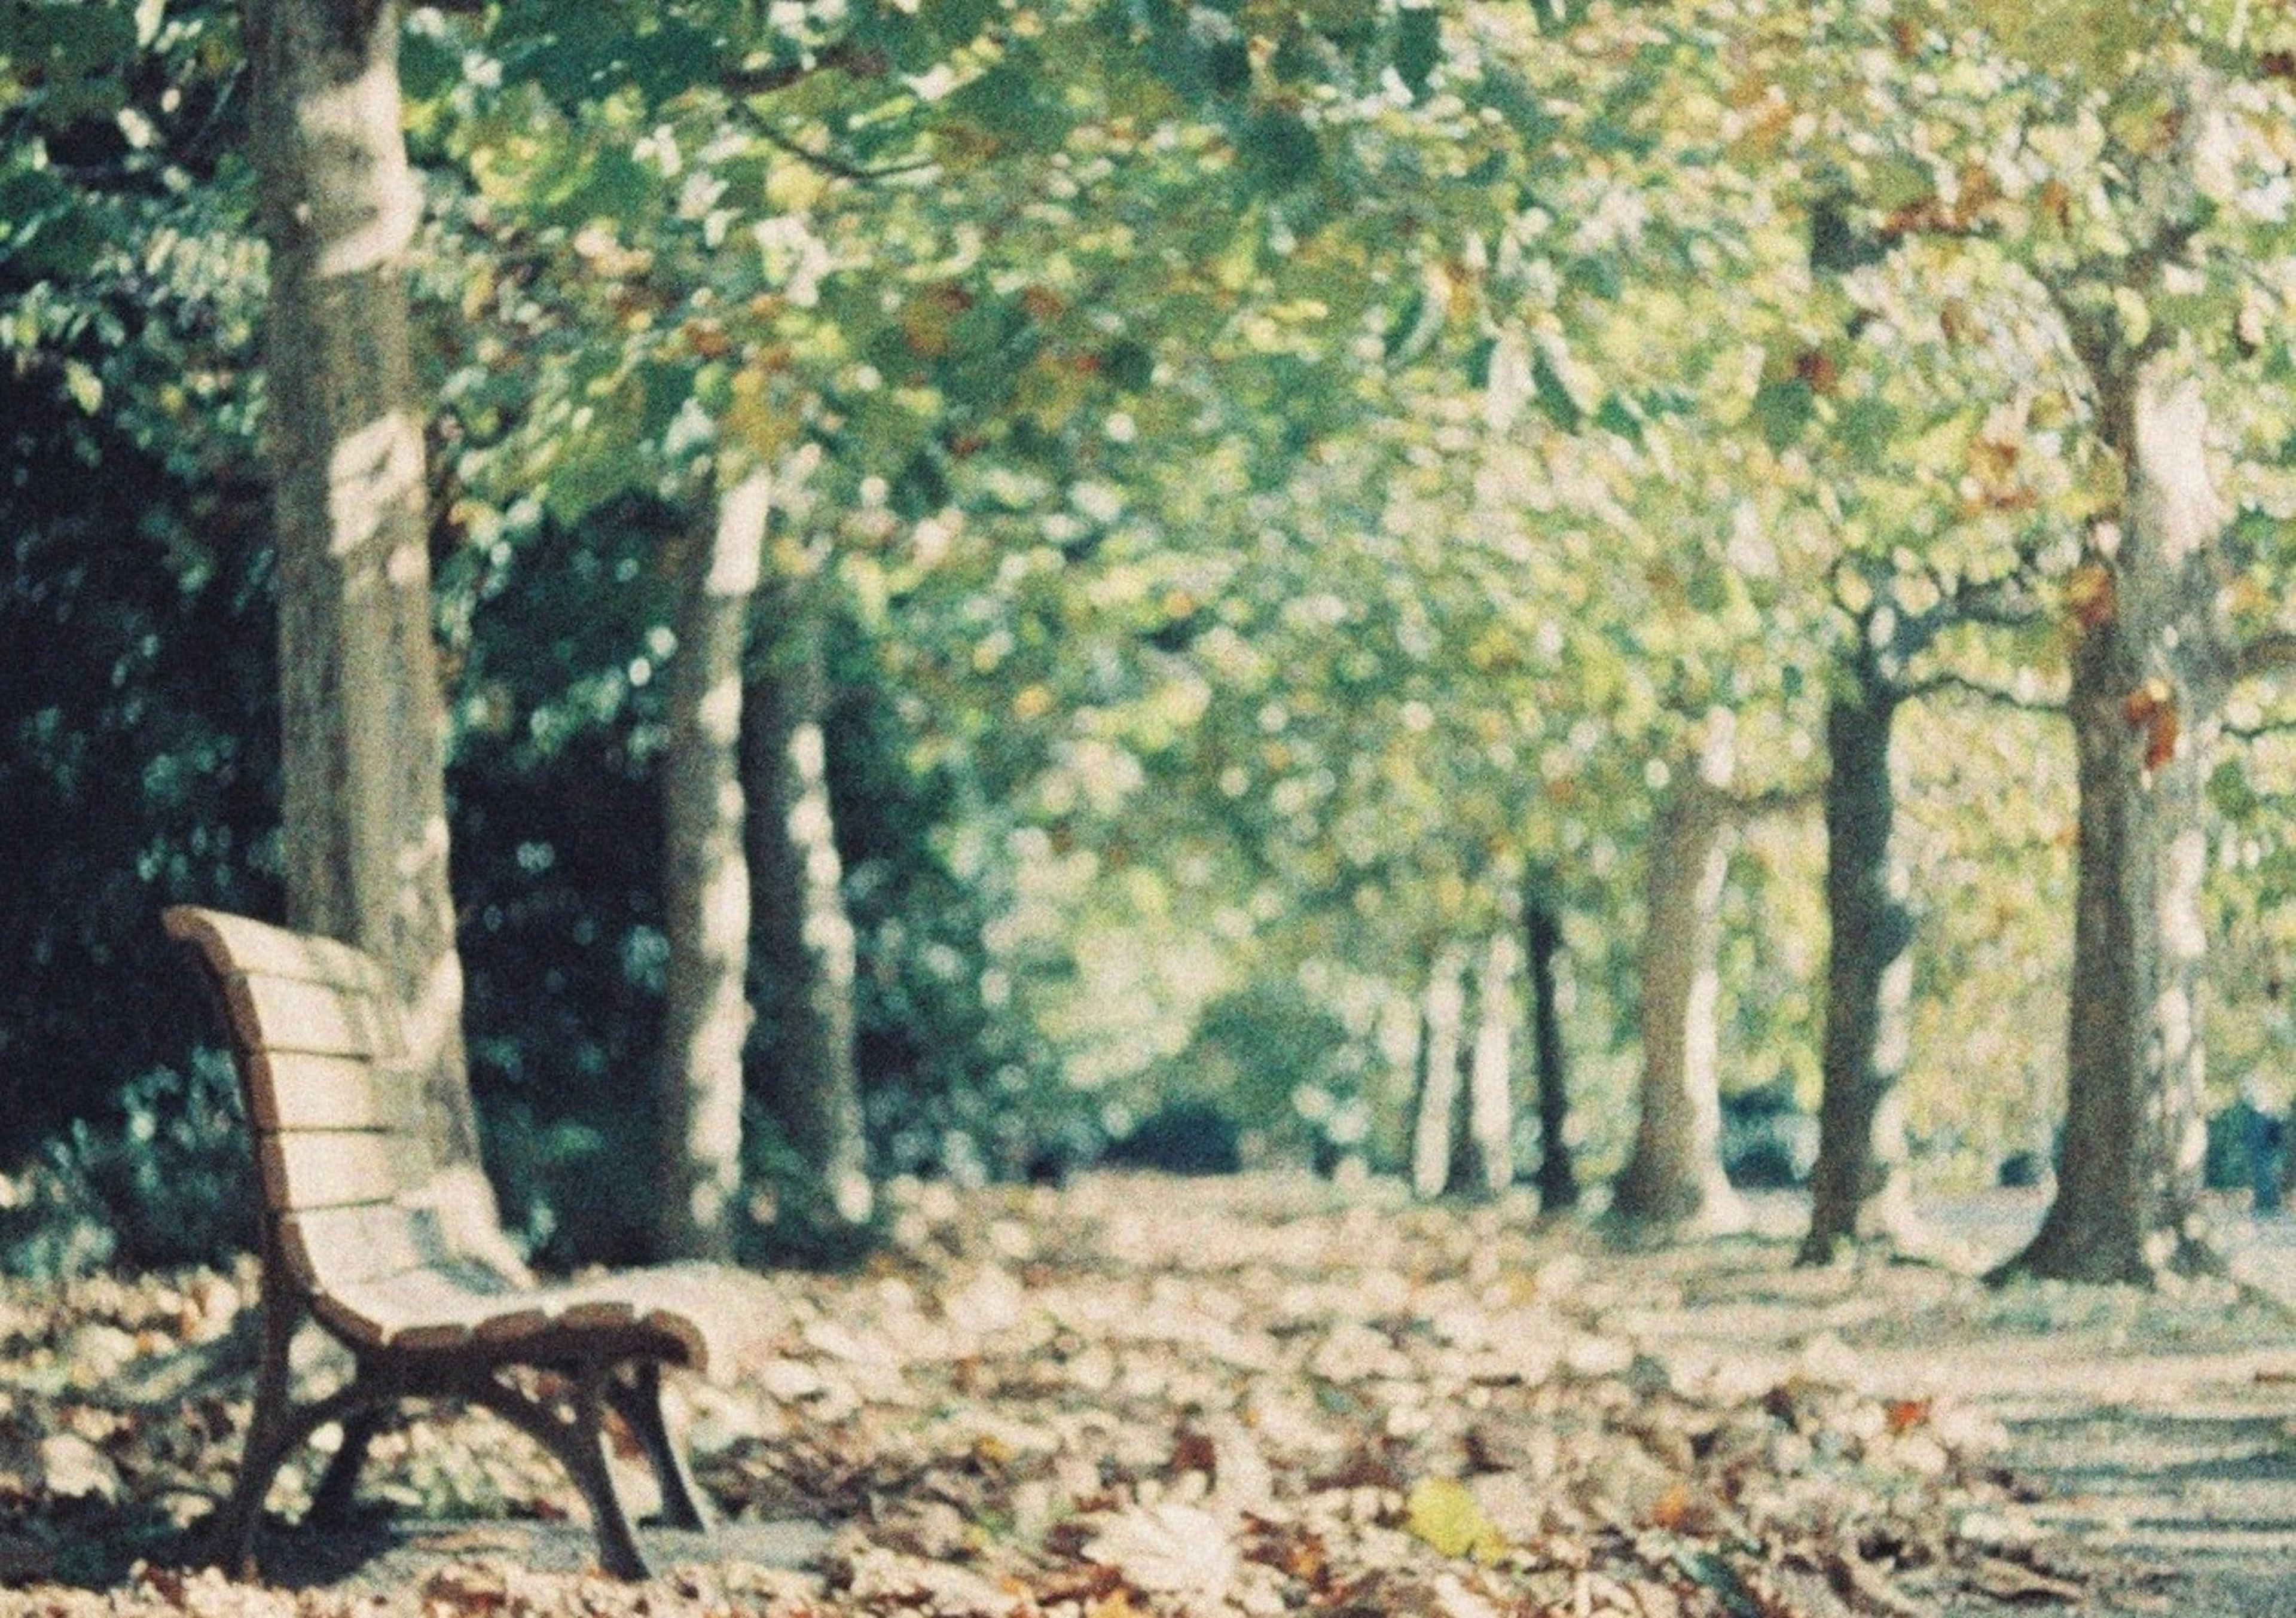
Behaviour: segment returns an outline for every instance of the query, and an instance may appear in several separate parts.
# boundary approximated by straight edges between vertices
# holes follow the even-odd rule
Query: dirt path
[[[2030,1284],[1991,1292],[1963,1276],[1911,1265],[1798,1272],[1784,1264],[1791,1207],[1772,1208],[1767,1243],[1633,1258],[1589,1285],[1589,1301],[1613,1328],[1694,1363],[1708,1359],[1756,1379],[1808,1369],[1892,1399],[1947,1398],[2001,1425],[1997,1462],[2021,1497],[2011,1508],[1964,1528],[2067,1573],[2067,1589],[2004,1569],[1993,1596],[1939,1593],[1934,1611],[1949,1614],[1997,1614],[2071,1599],[2073,1583],[2085,1587],[2084,1613],[2179,1614],[2179,1618],[2296,1618],[2296,1318],[2259,1294],[2291,1285],[2285,1229],[2241,1230],[2246,1291],[2212,1285],[2171,1299]],[[1940,1222],[1962,1238],[1972,1270],[2007,1254],[2030,1228],[2028,1199],[1993,1199],[1957,1206]]]

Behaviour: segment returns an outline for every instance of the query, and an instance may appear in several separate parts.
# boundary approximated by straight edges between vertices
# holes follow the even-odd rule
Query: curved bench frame
[[[416,1129],[398,1004],[373,959],[340,943],[209,910],[176,906],[162,917],[169,934],[194,948],[220,1005],[255,1141],[264,1207],[259,1235],[263,1346],[246,1449],[231,1497],[210,1521],[210,1554],[226,1568],[250,1569],[263,1505],[281,1468],[323,1426],[340,1425],[343,1439],[316,1487],[307,1521],[339,1524],[348,1515],[371,1441],[408,1401],[452,1400],[492,1410],[559,1461],[589,1507],[605,1572],[629,1580],[650,1573],[609,1468],[603,1417],[611,1410],[627,1423],[659,1480],[666,1524],[704,1532],[711,1525],[701,1492],[663,1416],[662,1367],[708,1367],[709,1335],[698,1315],[707,1272],[640,1269],[578,1285],[537,1285],[501,1232],[490,1190],[476,1163],[436,1163]],[[346,1384],[299,1406],[291,1387],[290,1347],[296,1332],[313,1319],[351,1351],[356,1369]],[[531,1392],[513,1374],[537,1372]]]

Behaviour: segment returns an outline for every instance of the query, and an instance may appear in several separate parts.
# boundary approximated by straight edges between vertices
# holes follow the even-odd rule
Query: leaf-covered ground
[[[406,1523],[322,1544],[287,1532],[268,1536],[270,1585],[186,1569],[184,1532],[227,1484],[248,1411],[248,1272],[11,1288],[0,1306],[0,1610],[65,1613],[1000,1614],[1659,1614],[2001,1613],[2038,1603],[2201,1613],[2160,1556],[2112,1549],[2037,1495],[2001,1416],[2120,1411],[2193,1365],[2270,1395],[2296,1376],[2296,1336],[2283,1316],[2222,1291],[2164,1302],[2043,1288],[1994,1294],[1939,1270],[1896,1265],[1797,1273],[1775,1242],[1622,1255],[1572,1230],[1540,1230],[1522,1206],[1414,1209],[1381,1187],[1345,1193],[1300,1179],[1171,1180],[1095,1175],[1064,1191],[907,1189],[890,1253],[860,1276],[791,1276],[775,1353],[736,1387],[683,1389],[700,1474],[736,1525],[718,1552],[660,1535],[663,1578],[631,1588],[591,1574],[570,1490],[537,1450],[483,1415],[418,1424],[380,1442],[367,1491]],[[2289,1429],[2266,1412],[2259,1465],[2289,1462]],[[291,1515],[311,1474],[290,1472],[272,1504]],[[337,1374],[315,1336],[308,1376]]]

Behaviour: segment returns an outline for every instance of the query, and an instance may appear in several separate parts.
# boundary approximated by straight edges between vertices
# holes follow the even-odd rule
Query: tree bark
[[[2166,1276],[2221,1269],[2202,1201],[2203,1047],[2201,985],[2205,944],[2200,892],[2207,862],[2203,790],[2231,668],[2218,631],[2211,550],[2229,516],[2204,460],[2208,415],[2196,384],[2179,376],[2168,352],[2134,362],[2097,357],[2089,349],[2101,427],[2128,472],[2128,489],[2117,544],[2098,543],[2077,582],[2070,705],[2077,751],[2079,853],[2064,1140],[2055,1196],[2036,1239],[2004,1269],[2072,1280],[2151,1285]]]
[[[744,1047],[751,1023],[747,985],[751,882],[744,844],[745,806],[740,770],[743,654],[748,622],[759,584],[772,490],[767,474],[758,471],[723,495],[685,590],[666,696],[666,744],[662,779],[666,848],[664,908],[667,944],[662,1069],[658,1090],[660,1202],[654,1212],[654,1246],[657,1258],[728,1260],[734,1256],[741,1186]]]
[[[750,862],[756,886],[752,921],[760,971],[767,1072],[762,1097],[795,1160],[795,1182],[781,1187],[798,1205],[785,1211],[812,1236],[840,1243],[858,1236],[874,1212],[855,1048],[856,941],[844,903],[827,778],[824,722],[829,697],[822,604],[810,583],[784,581],[772,592],[760,621],[761,644],[750,701],[745,752],[759,809],[750,823]]]
[[[1506,985],[1515,965],[1515,947],[1510,936],[1501,932],[1493,937],[1480,967],[1473,1039],[1467,1066],[1465,1136],[1468,1150],[1467,1177],[1454,1187],[1494,1198],[1505,1193],[1514,1179],[1513,1145],[1514,1106],[1512,1079],[1513,1047]]]
[[[443,702],[433,635],[422,402],[417,398],[408,332],[406,259],[421,209],[400,135],[396,7],[378,0],[245,0],[244,19],[254,86],[251,144],[271,269],[266,339],[279,598],[283,837],[289,923],[364,947],[381,959],[404,1002],[427,1147],[439,1169],[475,1171],[479,1154],[461,1023],[463,988],[447,868]]]
[[[1566,1047],[1562,1039],[1554,961],[1563,947],[1560,916],[1547,901],[1534,892],[1526,899],[1524,918],[1533,1040],[1538,1072],[1537,1108],[1540,1125],[1541,1154],[1536,1179],[1542,1211],[1554,1212],[1577,1205],[1578,1188],[1567,1138],[1569,1100]]]
[[[1726,1231],[1743,1225],[1743,1206],[1723,1173],[1719,1154],[1720,1117],[1718,1082],[1719,911],[1732,818],[1727,800],[1713,783],[1685,767],[1660,799],[1650,839],[1642,965],[1644,1058],[1636,1133],[1630,1157],[1613,1190],[1612,1214],[1633,1224]]]
[[[1892,734],[1898,698],[1879,661],[1869,632],[1848,661],[1850,688],[1833,698],[1825,730],[1830,768],[1824,803],[1827,836],[1826,899],[1831,936],[1823,1045],[1819,1151],[1813,1176],[1813,1214],[1800,1255],[1802,1262],[1826,1262],[1844,1245],[1868,1241],[1910,1246],[1918,1238],[1907,1177],[1907,1148],[1900,1081],[1907,1050],[1913,917],[1900,897],[1906,881],[1893,848]]]
[[[1410,1177],[1413,1194],[1423,1201],[1439,1197],[1450,1187],[1454,1117],[1459,1095],[1464,998],[1457,962],[1446,956],[1434,964],[1423,995],[1418,1054],[1419,1079],[1411,1144]]]

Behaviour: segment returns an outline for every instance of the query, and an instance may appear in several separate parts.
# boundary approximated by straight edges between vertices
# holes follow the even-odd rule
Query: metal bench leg
[[[289,1390],[288,1345],[298,1322],[293,1313],[266,1306],[265,1346],[247,1441],[232,1495],[209,1524],[206,1557],[235,1576],[250,1577],[255,1572],[254,1540],[264,1502],[281,1467],[321,1426],[339,1422],[345,1425],[347,1444],[354,1429],[373,1428],[379,1409],[396,1396],[359,1379],[300,1410],[291,1407]]]
[[[357,1486],[372,1440],[383,1425],[388,1412],[380,1402],[347,1417],[342,1424],[342,1441],[327,1466],[316,1489],[306,1520],[318,1525],[340,1526],[351,1517]]]
[[[683,1450],[668,1431],[662,1403],[660,1367],[648,1359],[631,1366],[624,1376],[609,1380],[605,1394],[613,1409],[627,1422],[647,1457],[660,1490],[662,1503],[661,1520],[670,1527],[708,1532],[713,1524],[704,1498],[694,1479]]]
[[[488,1375],[469,1387],[467,1397],[504,1418],[549,1450],[560,1462],[590,1508],[603,1569],[613,1577],[639,1581],[652,1575],[614,1485],[607,1461],[603,1418],[604,1386],[612,1367],[603,1364],[584,1367],[578,1376],[567,1415],[560,1415],[512,1386]]]
[[[254,1532],[261,1507],[285,1453],[277,1442],[287,1419],[290,1380],[289,1348],[300,1315],[275,1296],[263,1298],[263,1343],[250,1425],[238,1474],[229,1498],[209,1522],[207,1558],[235,1576],[251,1576]]]

